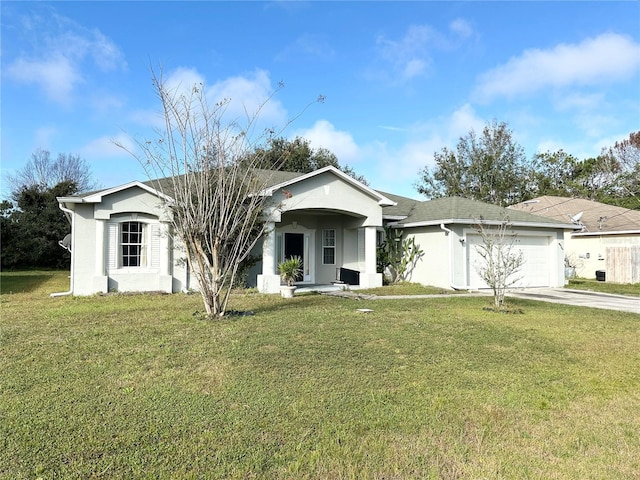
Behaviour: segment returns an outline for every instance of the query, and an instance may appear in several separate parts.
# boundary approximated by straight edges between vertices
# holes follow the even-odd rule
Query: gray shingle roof
[[[394,207],[386,207],[383,211],[383,215],[406,215],[406,218],[400,221],[401,224],[430,223],[435,223],[445,220],[456,222],[475,221],[482,219],[489,221],[502,221],[506,219],[512,222],[554,225],[561,227],[570,223],[563,220],[552,219],[517,210],[512,210],[478,201],[459,197],[448,197],[425,201],[418,201],[393,195],[388,196],[399,204]]]
[[[584,199],[553,196],[544,196],[510,206],[509,210],[526,212],[565,222],[571,222],[571,218],[580,214],[579,223],[584,226],[583,231],[588,233],[626,231],[640,231],[640,211],[633,210]]]

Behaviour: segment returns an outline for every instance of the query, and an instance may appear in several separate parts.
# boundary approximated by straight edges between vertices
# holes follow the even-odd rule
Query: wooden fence
[[[606,247],[606,281],[614,283],[640,283],[640,245],[635,246],[619,247]]]

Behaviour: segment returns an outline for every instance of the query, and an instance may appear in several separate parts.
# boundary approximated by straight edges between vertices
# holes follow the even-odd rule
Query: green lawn
[[[566,288],[592,291],[613,294],[640,296],[640,283],[632,284],[617,284],[609,282],[603,282],[592,279],[575,278],[570,280]]]
[[[207,322],[194,312],[202,310],[198,295],[112,295],[83,298],[48,298],[50,292],[68,290],[67,275],[48,272],[2,274],[0,345],[0,479],[100,478],[385,479],[425,478],[548,479],[639,479],[640,459],[640,315],[511,299],[523,314],[504,314],[485,311],[492,299],[451,295],[445,298],[368,301],[309,294],[289,300],[256,294],[234,295],[231,308],[256,313]]]

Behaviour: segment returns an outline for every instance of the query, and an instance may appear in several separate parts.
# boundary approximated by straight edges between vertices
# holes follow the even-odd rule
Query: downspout
[[[454,283],[454,270],[453,239],[453,234],[454,232],[445,226],[443,222],[440,225],[441,230],[443,230],[449,238],[449,247],[450,269],[450,285],[452,289],[457,290],[469,290],[469,286],[459,286]]]
[[[53,298],[63,296],[67,296],[73,294],[74,282],[74,260],[75,256],[74,251],[74,247],[75,221],[75,216],[73,211],[63,206],[63,204],[59,202],[59,207],[62,211],[66,213],[67,218],[71,217],[71,246],[70,251],[71,255],[70,274],[70,287],[69,291],[65,292],[59,292],[50,294],[50,298]]]

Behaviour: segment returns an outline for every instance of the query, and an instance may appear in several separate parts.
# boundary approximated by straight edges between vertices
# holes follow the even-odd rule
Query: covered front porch
[[[303,262],[302,276],[295,284],[300,288],[328,288],[333,285],[337,289],[348,287],[370,288],[382,286],[382,275],[376,272],[376,241],[378,225],[368,225],[368,218],[349,212],[320,209],[306,209],[286,212],[279,215],[279,221],[270,222],[260,248],[262,258],[256,280],[258,291],[265,293],[278,293],[281,283],[277,268],[280,262],[293,256],[299,256]],[[343,285],[338,284],[342,279]]]

